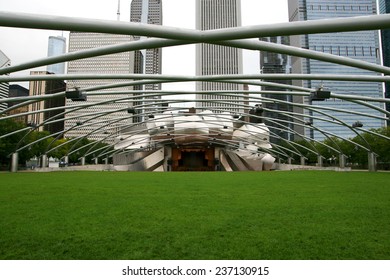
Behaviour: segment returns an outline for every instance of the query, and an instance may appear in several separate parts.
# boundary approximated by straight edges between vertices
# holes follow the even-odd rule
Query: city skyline
[[[254,81],[253,84],[257,86],[270,84],[262,81],[264,79],[283,79],[287,78],[295,81],[302,80],[302,84],[296,84],[295,87],[291,86],[284,86],[287,88],[298,91],[289,93],[293,96],[300,97],[308,104],[295,102],[294,106],[301,107],[304,114],[294,111],[293,113],[298,125],[306,129],[310,132],[314,130],[319,131],[324,130],[317,123],[318,120],[322,121],[316,113],[330,117],[326,122],[332,124],[336,124],[348,131],[349,127],[353,132],[351,120],[346,121],[336,115],[341,109],[321,106],[321,111],[315,111],[322,105],[316,101],[326,101],[322,103],[325,104],[340,102],[351,103],[347,100],[352,100],[352,103],[363,103],[367,101],[383,102],[380,98],[380,91],[379,98],[373,90],[367,98],[360,98],[361,94],[366,88],[362,86],[357,90],[350,91],[355,95],[351,96],[341,96],[339,92],[330,92],[331,88],[328,81],[356,81],[348,84],[358,84],[373,81],[369,86],[374,85],[384,81],[387,78],[379,75],[371,75],[366,71],[360,71],[363,69],[385,74],[389,74],[389,69],[378,64],[378,33],[368,31],[373,30],[389,28],[388,16],[371,16],[363,18],[340,19],[340,18],[329,20],[329,17],[315,17],[332,10],[345,12],[345,16],[350,15],[345,11],[365,11],[371,13],[357,15],[370,15],[375,14],[376,7],[368,5],[369,1],[365,1],[366,5],[362,6],[357,6],[355,2],[339,7],[338,4],[330,5],[324,5],[323,2],[313,1],[307,3],[316,3],[303,8],[314,12],[312,14],[301,7],[296,6],[292,13],[292,17],[297,16],[304,20],[313,19],[303,23],[290,23],[272,26],[269,30],[263,26],[251,28],[238,28],[234,30],[216,30],[205,32],[193,31],[184,29],[176,30],[169,28],[153,28],[149,31],[159,30],[159,35],[151,35],[146,27],[142,30],[146,32],[141,36],[156,36],[169,39],[170,38],[181,39],[182,41],[171,42],[177,44],[192,42],[199,42],[198,39],[203,39],[202,43],[216,44],[240,48],[247,48],[257,50],[275,52],[291,55],[294,59],[292,64],[301,68],[304,66],[310,68],[310,72],[299,71],[295,73],[303,73],[304,75],[297,75],[289,77],[276,77],[277,75],[270,75],[246,77],[232,77],[232,79],[250,79],[261,80],[258,82]],[[46,25],[42,28],[55,28],[61,25],[67,30],[73,30],[69,25],[75,23],[79,24],[71,34],[81,33],[83,37],[90,32],[122,33],[123,35],[130,32],[123,32],[122,24],[114,21],[109,22],[91,21],[87,25],[85,21],[69,18],[63,22],[54,22],[50,16],[32,16],[31,21],[23,19],[23,15],[15,15],[14,19],[19,19],[17,24],[23,25],[27,27],[31,24],[39,24],[43,21]],[[106,39],[110,36],[106,34],[94,33],[96,36],[101,35],[108,45],[116,45],[108,48],[101,48],[100,54],[94,51],[95,57],[93,57],[92,52],[87,51],[103,44],[88,45],[92,40],[89,38],[83,42],[82,47],[70,49],[70,54],[66,56],[70,62],[70,69],[75,59],[87,60],[90,56],[91,61],[100,55],[106,56],[116,53],[120,53],[119,50],[141,50],[148,46],[155,47],[167,46],[170,41],[165,39],[153,39],[146,42],[132,42],[125,47]],[[69,71],[69,73],[81,73],[81,75],[68,76],[64,79],[73,82],[74,94],[65,93],[67,98],[75,97],[79,101],[88,101],[83,104],[82,103],[67,106],[68,109],[83,109],[88,107],[89,98],[95,96],[107,95],[105,92],[89,92],[99,90],[95,87],[88,89],[88,85],[84,85],[79,88],[86,89],[86,96],[80,93],[75,81],[86,79],[139,79],[139,76],[135,76],[126,74],[121,76],[107,75],[96,76],[94,71],[96,67],[88,69],[76,68],[74,72]],[[71,130],[80,130],[95,121],[100,123],[100,127],[93,131],[93,134],[105,134],[112,138],[117,135],[115,131],[109,131],[108,123],[104,123],[104,117],[113,111],[107,113],[105,109],[88,115],[89,119],[85,121],[78,121],[71,128]],[[270,35],[276,36],[279,34],[291,34],[294,42],[302,43],[296,48],[279,44],[278,45],[260,41],[258,37]],[[119,109],[133,115],[137,108],[131,107],[131,101],[130,97],[126,96],[121,100],[109,99],[106,103],[128,103],[127,110]],[[198,77],[184,76],[190,81],[226,81],[229,77],[203,77],[200,79]],[[344,71],[336,72],[336,76],[331,76],[334,72],[320,71],[327,68],[322,68],[322,61],[331,62],[335,62],[335,69]],[[267,100],[261,95],[268,92],[251,92],[251,104],[257,104]],[[341,32],[353,33],[356,36],[351,38],[343,37],[338,39],[337,43],[341,42],[347,44],[339,46],[328,38],[336,37]],[[232,114],[231,111],[229,117],[245,122],[256,123],[251,121],[252,113],[248,116],[241,114]],[[367,75],[359,77],[345,74],[351,74],[343,69],[348,65],[356,68],[354,73],[358,75]],[[353,118],[370,115],[369,111],[366,111],[364,115],[360,112],[351,110]],[[94,61],[95,64],[101,64],[102,69],[108,70],[109,61]],[[13,24],[13,19],[4,14],[3,21],[4,25]],[[192,114],[197,112],[194,109],[187,111],[178,111],[177,114]],[[332,86],[343,94],[346,89],[341,86]],[[328,129],[325,136],[338,135]],[[166,76],[161,79],[170,79],[173,81],[180,78]],[[131,74],[132,68],[127,64],[127,68],[125,73]],[[350,44],[355,40],[359,43],[364,43],[362,46]],[[358,35],[374,33],[374,36],[363,37]],[[375,63],[371,60],[365,61],[360,57],[367,57],[371,59],[375,59]],[[251,38],[252,42],[248,42],[245,40],[237,40],[237,39]],[[207,73],[198,74],[201,75],[213,75],[218,73]],[[351,108],[344,109],[343,113],[349,113]],[[378,115],[376,119],[385,120],[383,116]],[[84,133],[79,137],[88,137],[89,133]],[[148,115],[146,120],[153,119],[153,115]],[[121,94],[131,94],[131,91],[127,92],[120,91]],[[92,73],[93,77],[84,75],[84,73]],[[40,77],[36,77],[37,80],[42,80],[47,78]],[[246,82],[239,81],[239,83],[252,84],[252,82]],[[257,109],[263,110],[258,105],[255,112],[257,117]],[[170,95],[174,95],[177,92],[166,92]],[[119,61],[130,61],[126,57]],[[324,28],[317,29],[319,24],[324,26]],[[378,111],[383,114],[384,112],[378,106]],[[91,24],[94,23],[94,28],[89,30]],[[365,26],[360,22],[365,22],[370,25]],[[166,129],[161,124],[158,129]],[[25,76],[24,80],[34,79]],[[139,131],[134,130],[130,133],[139,133]],[[259,74],[260,72],[253,71],[252,74]],[[331,114],[326,114],[327,110],[331,110]],[[86,51],[75,53],[78,50],[86,50]],[[301,136],[300,132],[296,132],[295,135]],[[133,25],[134,30],[140,26]],[[3,74],[7,74],[5,69],[2,70]],[[224,126],[223,129],[228,129],[230,126]],[[319,32],[330,32],[328,33],[323,33],[319,36]],[[227,92],[222,88],[221,93]],[[164,92],[158,94],[159,96],[164,95]],[[320,40],[327,37],[327,40],[322,41]],[[235,66],[228,66],[229,70]],[[229,84],[236,82],[229,80]],[[277,87],[284,87],[280,83]],[[99,121],[94,117],[98,115]],[[35,25],[39,28],[43,25]],[[306,40],[300,40],[302,36]],[[121,73],[114,70],[113,73]],[[313,73],[319,76],[313,77]],[[233,90],[233,94],[239,90]],[[173,103],[177,100],[169,100]],[[94,106],[102,104],[90,104]],[[123,118],[129,120],[129,116]],[[168,132],[167,137],[172,135]],[[286,94],[278,92],[275,94]],[[57,63],[51,60],[50,63]],[[58,79],[58,77],[53,77],[53,79]],[[82,65],[85,66],[85,60]],[[104,71],[103,74],[109,74]],[[312,72],[313,69],[318,71]],[[239,73],[231,73],[235,75]],[[4,81],[8,80],[4,77]],[[50,61],[46,59],[43,61]]]
[[[22,0],[16,0],[12,1],[0,0],[2,8],[5,11],[80,17],[110,20],[117,20],[117,1],[102,1],[93,10],[89,9],[89,5],[94,5],[94,1],[89,0],[81,1],[71,0],[64,2],[62,6],[60,1],[53,2],[46,0],[32,0],[27,3]],[[6,41],[0,39],[0,49],[10,57],[12,65],[47,56],[47,41],[49,36],[61,35],[62,31],[29,30],[14,28],[0,28],[0,37],[5,38],[11,37]],[[287,7],[287,0],[276,0],[269,3],[256,0],[242,0],[242,26],[283,22],[288,22]],[[162,53],[163,57],[162,74],[176,74],[179,70],[182,75],[195,75],[195,45],[190,45],[165,48]],[[195,1],[166,0],[163,4],[163,25],[184,28],[195,29]],[[258,73],[258,59],[259,55],[257,51],[244,51],[244,73]],[[196,89],[194,83],[163,84],[163,90],[179,89],[192,90]],[[121,0],[121,21],[130,21],[130,0]],[[33,46],[28,52],[14,46],[23,44]],[[28,71],[15,73],[11,75],[29,75]],[[77,5],[77,9],[71,8]],[[66,31],[64,36],[68,35]],[[47,68],[39,68],[42,70]]]

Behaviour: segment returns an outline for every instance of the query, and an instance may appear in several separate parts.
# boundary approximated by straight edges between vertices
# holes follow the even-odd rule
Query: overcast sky
[[[80,17],[99,19],[116,20],[117,14],[118,0],[0,0],[0,11],[6,11]],[[11,60],[12,65],[47,56],[48,36],[62,35],[62,31],[51,31],[31,30],[0,27],[0,48]],[[270,23],[269,24],[288,21],[287,0],[242,0],[242,26]],[[195,46],[180,46],[163,49],[163,74],[195,75]],[[195,0],[163,0],[163,25],[195,29]],[[250,51],[244,51],[244,73],[259,73],[259,67],[258,52]],[[129,21],[130,15],[130,0],[121,0],[121,21]],[[162,89],[176,88],[180,85],[165,84]],[[188,90],[188,85],[182,85]],[[67,38],[67,31],[63,34]],[[19,72],[13,75],[20,75]]]

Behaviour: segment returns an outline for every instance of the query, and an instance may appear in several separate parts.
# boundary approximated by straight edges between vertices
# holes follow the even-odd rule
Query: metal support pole
[[[12,154],[11,168],[11,172],[17,172],[18,168],[18,153],[16,152]]]
[[[317,165],[320,167],[324,166],[323,165],[323,157],[320,155],[318,155],[317,158]]]
[[[340,153],[339,156],[339,167],[341,168],[345,168],[346,162],[346,156],[344,154]]]
[[[376,154],[372,152],[369,152],[368,155],[368,170],[372,172],[375,172],[377,170],[376,167]]]
[[[67,154],[64,158],[64,162],[67,164],[69,164],[69,157]]]
[[[288,159],[288,164],[291,165],[292,163],[292,158],[290,156]]]
[[[305,157],[301,157],[300,159],[301,161],[301,165],[305,165]]]
[[[48,159],[46,154],[45,154],[41,156],[41,167],[44,168],[48,167]]]
[[[108,165],[108,162],[109,160],[107,156],[104,160],[104,164]]]
[[[81,165],[84,166],[85,164],[85,157],[82,157],[81,160]]]
[[[98,158],[95,158],[95,165],[98,165]]]

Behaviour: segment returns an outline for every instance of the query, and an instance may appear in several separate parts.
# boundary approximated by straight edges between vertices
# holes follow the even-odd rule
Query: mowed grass
[[[42,173],[0,173],[0,259],[9,259],[206,259],[390,259],[390,173],[288,171],[284,172],[227,172],[159,173],[133,172],[64,172]]]

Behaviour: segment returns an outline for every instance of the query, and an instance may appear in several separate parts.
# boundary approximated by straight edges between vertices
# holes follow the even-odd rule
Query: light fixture
[[[80,91],[77,87],[75,90],[67,91],[66,90],[65,95],[66,99],[71,99],[73,101],[86,101],[87,99],[87,98],[83,91]]]
[[[310,96],[310,100],[313,101],[323,101],[330,98],[330,96],[331,92],[329,91],[324,90],[320,88],[316,91],[311,93]]]
[[[135,114],[136,112],[134,108],[128,108],[127,111],[129,114]]]
[[[360,127],[358,128],[363,127],[363,123],[359,121],[357,121],[351,125],[353,126],[351,127],[355,128]]]

